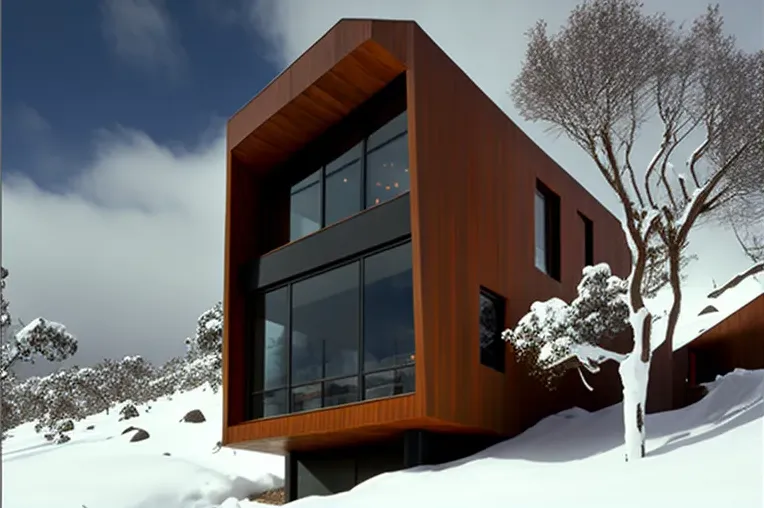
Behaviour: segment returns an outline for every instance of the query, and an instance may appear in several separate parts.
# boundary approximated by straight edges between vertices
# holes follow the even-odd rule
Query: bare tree
[[[523,67],[510,92],[524,119],[544,122],[568,136],[586,152],[621,204],[623,229],[633,257],[627,296],[634,341],[631,353],[618,357],[603,348],[600,358],[618,361],[624,392],[626,460],[644,457],[644,418],[650,365],[654,349],[662,342],[670,351],[681,304],[681,268],[690,230],[700,220],[722,209],[733,200],[758,189],[735,184],[752,170],[761,170],[764,124],[764,71],[764,51],[749,55],[736,48],[734,37],[724,36],[719,8],[710,8],[687,30],[675,26],[662,14],[646,15],[637,0],[592,0],[575,7],[563,28],[552,37],[541,20],[528,32],[529,42]],[[645,304],[655,272],[664,274],[673,296],[663,340],[652,338],[653,317]],[[635,151],[649,121],[661,125],[661,137],[655,152],[643,172],[636,167]],[[675,172],[672,162],[683,147],[700,136],[701,140],[688,159],[683,172]],[[660,256],[650,252],[657,245]]]

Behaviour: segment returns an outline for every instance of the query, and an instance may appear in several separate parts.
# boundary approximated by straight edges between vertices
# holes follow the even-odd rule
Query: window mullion
[[[364,306],[365,270],[365,258],[361,258],[359,262],[359,292],[358,297],[359,301],[358,332],[358,367],[357,371],[358,381],[358,389],[357,400],[364,400],[364,378],[363,374],[364,370],[364,319],[365,310]]]
[[[361,212],[366,209],[367,189],[367,144],[368,138],[364,138],[362,141],[360,165],[361,177],[360,208]]]
[[[320,228],[326,227],[326,184],[325,186],[326,178],[326,166],[323,166],[319,171],[319,178],[320,210]]]
[[[292,385],[292,359],[293,355],[292,346],[293,343],[292,336],[293,329],[292,324],[292,283],[287,286],[287,307],[286,332],[285,336],[287,352],[287,363],[286,367],[287,373],[287,384],[286,388],[287,394],[287,414],[292,413],[292,395],[291,391]]]

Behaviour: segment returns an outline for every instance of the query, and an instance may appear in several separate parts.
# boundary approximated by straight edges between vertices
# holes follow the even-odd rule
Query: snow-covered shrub
[[[38,317],[24,327],[0,346],[0,375],[7,376],[11,368],[18,362],[27,362],[34,363],[35,358],[39,356],[51,362],[57,362],[65,360],[75,354],[78,346],[77,339],[67,331],[64,325]]]
[[[186,339],[186,342],[190,356],[197,357],[211,355],[216,359],[218,368],[221,368],[222,358],[223,316],[222,302],[218,302],[210,309],[206,311],[198,318],[195,337]]]
[[[6,279],[10,272],[4,267],[0,267],[0,337],[4,338],[5,332],[11,323],[11,316],[9,312],[9,303],[5,297]]]
[[[535,302],[531,307],[531,311],[522,318],[514,329],[504,331],[503,339],[510,342],[517,358],[529,368],[529,372],[542,380],[551,388],[566,370],[581,363],[592,372],[598,371],[598,366],[604,359],[600,350],[602,346],[629,329],[629,310],[625,300],[627,286],[624,280],[612,274],[609,265],[604,263],[584,268],[582,279],[577,288],[578,296],[569,304],[556,297],[543,302]]]
[[[127,403],[119,410],[120,421],[139,417],[140,415],[135,405],[131,403]]]
[[[206,311],[198,318],[195,337],[186,339],[188,350],[185,364],[181,368],[178,380],[181,392],[209,383],[213,391],[217,391],[222,383],[222,351],[223,329],[224,325],[222,303],[218,302],[210,309]]]

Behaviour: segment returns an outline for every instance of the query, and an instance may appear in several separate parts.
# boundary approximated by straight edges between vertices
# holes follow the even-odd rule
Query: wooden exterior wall
[[[764,369],[764,294],[750,302],[705,332],[687,346],[690,357],[696,368],[703,381],[715,376],[731,372],[736,368],[752,370],[759,369]]]
[[[581,212],[594,222],[594,262],[608,261],[618,275],[628,275],[630,260],[619,222],[535,144],[444,54],[422,30],[414,30],[413,64],[409,71],[409,111],[412,152],[412,203],[417,329],[419,359],[417,388],[425,393],[426,415],[471,427],[514,434],[551,412],[571,404],[596,407],[619,400],[620,386],[614,366],[607,366],[604,373],[592,378],[597,390],[591,395],[575,374],[564,379],[559,390],[551,392],[529,379],[515,363],[508,347],[506,375],[479,364],[479,289],[481,285],[507,298],[507,325],[513,325],[530,309],[531,302],[556,296],[571,300],[584,268],[584,227],[577,212]],[[561,283],[534,268],[534,194],[537,178],[560,197],[561,219]]]
[[[338,24],[228,122],[229,159],[224,310],[226,314],[223,355],[224,444],[276,452],[359,442],[410,428],[509,435],[519,432],[544,416],[573,404],[592,409],[619,400],[620,387],[614,365],[588,380],[596,389],[588,393],[575,373],[563,379],[559,390],[551,392],[526,376],[507,347],[505,375],[479,364],[478,298],[481,285],[507,298],[507,325],[514,325],[535,300],[556,296],[572,299],[584,265],[584,233],[579,211],[594,222],[594,262],[607,261],[618,275],[627,275],[630,261],[617,220],[517,128],[413,22],[344,20]],[[244,294],[241,288],[242,265],[279,246],[266,239],[264,216],[274,210],[269,183],[291,155],[336,124],[404,71],[406,75],[409,130],[411,223],[415,301],[416,385],[415,394],[248,422],[244,422],[245,348]],[[561,198],[561,282],[554,280],[534,268],[533,196],[537,177]]]

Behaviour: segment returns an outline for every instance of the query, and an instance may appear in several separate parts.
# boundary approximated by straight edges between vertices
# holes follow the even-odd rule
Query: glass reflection
[[[294,186],[292,189],[290,199],[290,241],[292,241],[319,230],[321,227],[321,198],[320,171],[317,171],[307,178]]]
[[[364,370],[368,371],[382,369],[413,362],[415,349],[414,338],[412,259],[411,243],[402,245],[369,257],[365,261],[364,278]]]
[[[329,225],[348,217],[360,211],[361,207],[361,163],[359,159],[331,173],[327,172],[325,196],[325,224]]]
[[[359,272],[358,261],[294,284],[292,288],[292,381],[294,385],[328,377],[336,377],[358,373],[358,334],[359,304],[358,300]]]
[[[266,417],[282,415],[288,413],[287,398],[287,389],[282,389],[264,393],[263,398],[263,416]]]
[[[287,384],[288,345],[286,336],[287,332],[288,297],[287,287],[266,293],[264,300],[264,338],[263,342],[264,350],[263,358],[264,382],[264,390],[283,387]]]
[[[324,383],[324,407],[329,407],[358,401],[358,377],[354,377],[330,381]]]
[[[367,144],[367,151],[370,151],[386,143],[386,142],[407,131],[407,111],[404,111],[384,125],[368,137]]]
[[[546,237],[546,229],[547,219],[545,198],[541,192],[537,190],[535,193],[534,206],[535,243],[535,266],[547,274],[546,250],[547,252]]]
[[[409,190],[409,164],[408,141],[407,135],[405,134],[368,153],[367,160],[366,207],[374,206],[397,196]]]
[[[292,406],[293,412],[297,412],[321,408],[321,383],[318,384],[306,385],[292,389]]]
[[[409,393],[413,393],[415,388],[414,366],[391,371],[385,371],[377,373],[369,374],[365,376],[365,388],[364,399],[367,400],[387,397]]]

